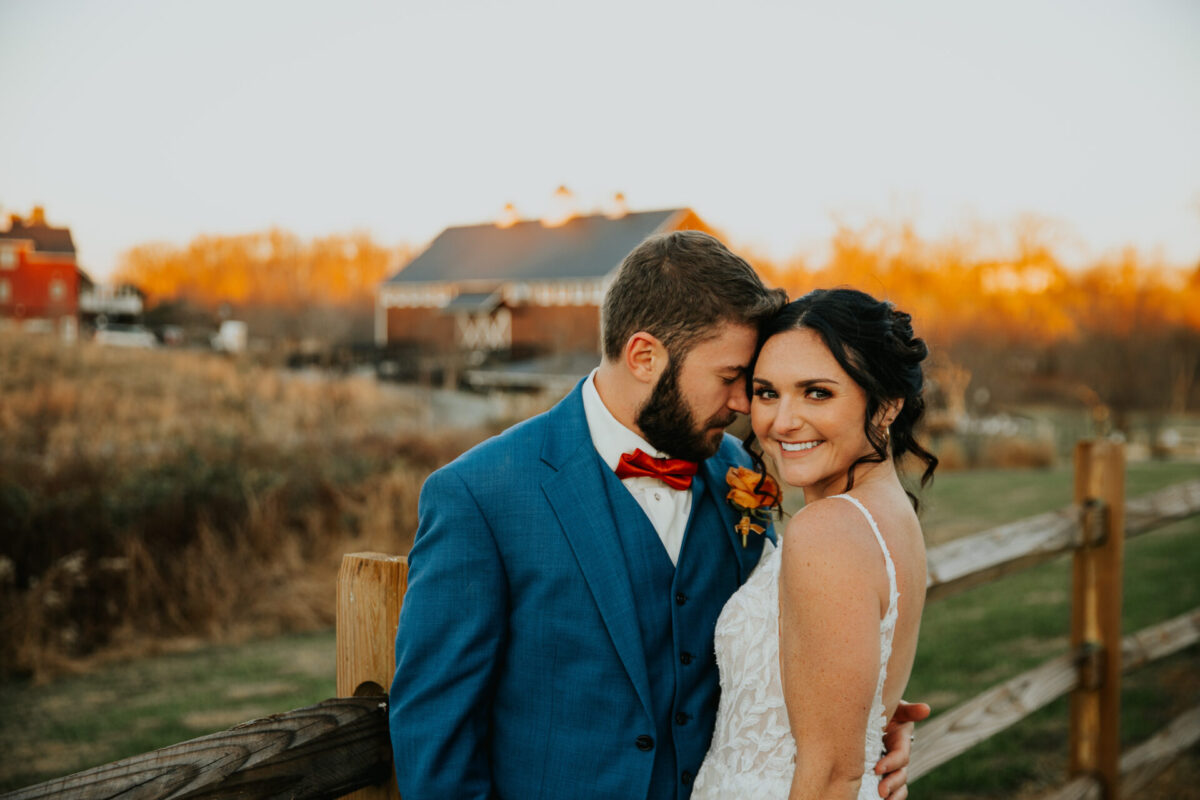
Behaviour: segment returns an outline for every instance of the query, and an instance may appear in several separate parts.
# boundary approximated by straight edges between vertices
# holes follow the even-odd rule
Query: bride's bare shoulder
[[[809,503],[792,517],[785,530],[784,564],[801,559],[811,564],[811,559],[818,557],[820,562],[830,566],[862,564],[864,554],[879,549],[868,522],[855,505],[843,499],[831,497]]]

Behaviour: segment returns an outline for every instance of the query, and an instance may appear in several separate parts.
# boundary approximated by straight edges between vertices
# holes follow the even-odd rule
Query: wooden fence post
[[[395,668],[394,645],[400,610],[407,583],[407,558],[377,553],[344,554],[339,573],[337,595],[336,648],[337,673],[336,690],[339,697],[387,694]],[[347,795],[357,800],[399,800],[394,777],[383,784]]]
[[[1102,783],[1105,800],[1118,800],[1120,781],[1119,713],[1121,665],[1121,616],[1124,537],[1124,497],[1125,469],[1123,444],[1107,441],[1081,441],[1075,449],[1074,499],[1084,513],[1083,542],[1073,556],[1073,593],[1070,644],[1077,658],[1080,679],[1078,688],[1071,693],[1070,710],[1069,772],[1071,777],[1090,773]]]

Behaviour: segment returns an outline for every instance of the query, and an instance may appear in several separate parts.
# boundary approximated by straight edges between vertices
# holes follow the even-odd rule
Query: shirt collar
[[[654,457],[668,457],[665,453],[656,449],[637,434],[616,419],[600,397],[594,383],[597,370],[593,370],[584,383],[582,389],[582,398],[586,420],[594,446],[603,461],[610,469],[615,470],[622,454],[638,449]]]

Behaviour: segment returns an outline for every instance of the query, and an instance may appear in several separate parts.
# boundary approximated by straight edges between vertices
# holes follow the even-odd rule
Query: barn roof
[[[76,253],[69,228],[58,228],[50,227],[44,224],[28,224],[14,217],[10,222],[10,229],[6,231],[0,231],[0,239],[13,239],[32,240],[36,252],[65,253]]]
[[[419,255],[402,270],[387,280],[386,285],[426,282],[486,281],[527,281],[601,278],[613,271],[630,251],[676,216],[687,212],[687,208],[634,212],[615,219],[600,214],[573,218],[560,226],[548,227],[537,221],[522,221],[508,227],[486,224],[447,228]]]

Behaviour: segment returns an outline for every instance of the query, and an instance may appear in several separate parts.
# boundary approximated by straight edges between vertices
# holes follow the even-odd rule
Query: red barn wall
[[[512,309],[512,342],[514,349],[529,349],[552,353],[577,352],[600,352],[599,339],[600,308],[596,306],[519,306]]]
[[[78,307],[78,275],[74,257],[54,254],[44,254],[22,249],[18,251],[15,269],[0,269],[0,280],[9,281],[9,297],[7,302],[0,303],[0,315],[22,319],[54,318],[75,315]],[[51,287],[55,280],[61,281],[63,288],[62,295],[58,299],[52,298]]]
[[[432,352],[440,352],[453,349],[455,338],[455,321],[453,317],[444,313],[439,308],[407,307],[392,307],[387,310],[387,342],[392,343],[417,344]]]

